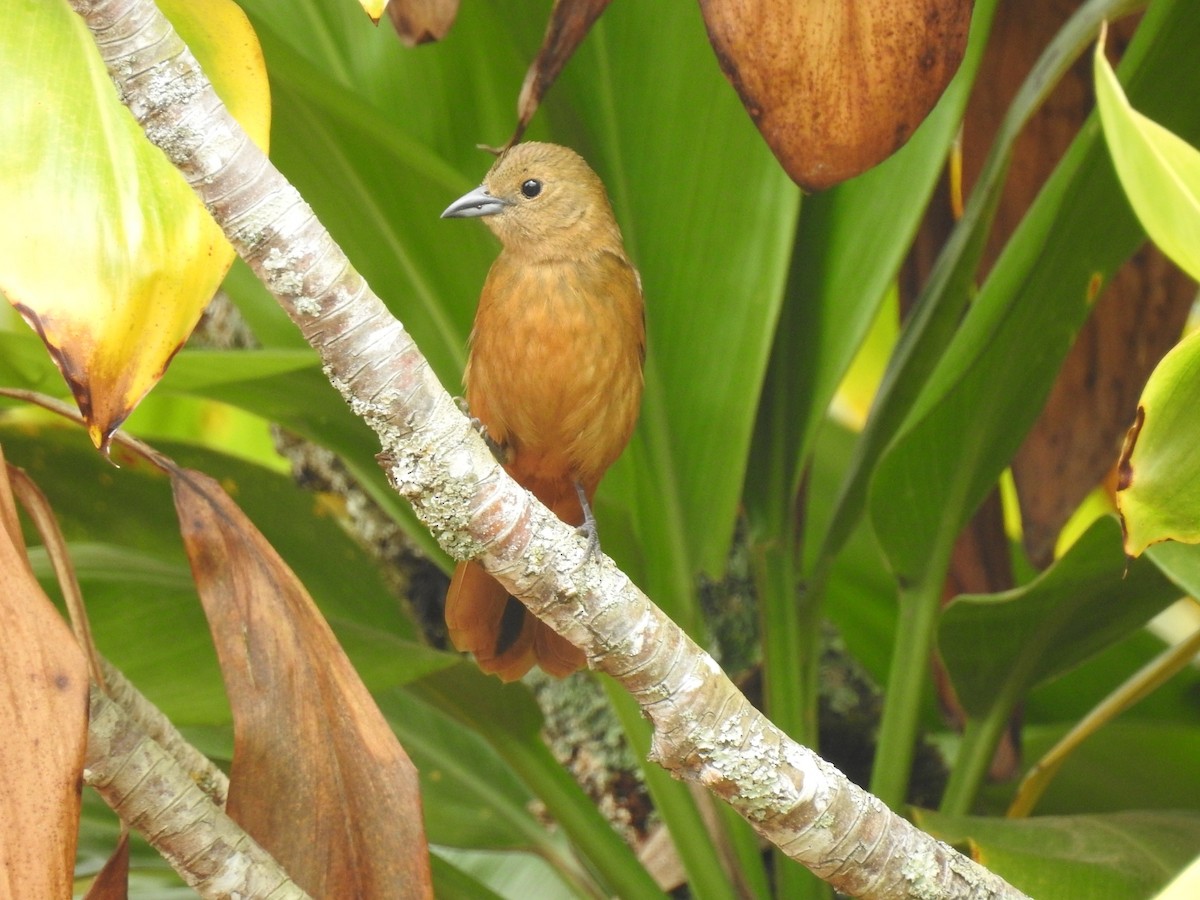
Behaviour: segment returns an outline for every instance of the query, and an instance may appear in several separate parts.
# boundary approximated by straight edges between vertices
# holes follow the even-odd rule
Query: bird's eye
[[[528,179],[521,186],[521,192],[523,196],[529,199],[533,199],[539,195],[542,189],[542,184],[539,180],[533,179]]]

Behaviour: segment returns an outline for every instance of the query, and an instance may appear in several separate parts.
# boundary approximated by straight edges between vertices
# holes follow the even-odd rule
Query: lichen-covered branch
[[[273,858],[221,810],[163,748],[143,732],[126,712],[93,685],[90,694],[90,720],[83,781],[96,790],[129,826],[141,832],[200,896],[214,900],[232,900],[239,897],[257,897],[266,900],[305,900],[309,896],[292,881]]]
[[[704,785],[733,805],[768,839],[846,893],[867,897],[1019,897],[1023,895],[978,865],[919,831],[811,752],[793,742],[751,707],[711,659],[643,595],[608,558],[585,563],[586,543],[505,474],[440,384],[400,323],[394,320],[320,224],[307,204],[244,135],[213,92],[196,63],[149,0],[71,0],[88,23],[121,95],[147,134],[181,170],[245,260],[270,289],[321,356],[329,379],[381,438],[381,460],[393,484],[441,543],[455,558],[476,558],[538,616],[587,652],[590,664],[620,680],[636,696],[655,728],[653,756],[678,777]]]
[[[100,659],[104,677],[103,691],[130,719],[132,723],[163,748],[212,801],[219,808],[224,808],[229,793],[229,780],[226,774],[183,738],[172,722],[130,682],[122,672],[105,659]]]

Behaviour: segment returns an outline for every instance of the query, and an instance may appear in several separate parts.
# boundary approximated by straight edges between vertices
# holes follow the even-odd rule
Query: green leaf
[[[234,251],[176,168],[150,143],[113,89],[90,32],[65,2],[16,1],[5,4],[5,27],[0,35],[6,101],[0,108],[0,131],[11,137],[0,152],[0,247],[0,289],[38,331],[77,396],[94,442],[100,447],[150,389],[193,328],[233,259]],[[252,134],[264,136],[270,108],[266,79],[252,31],[235,3],[210,4],[205,24],[219,23],[223,43],[204,41],[197,51],[219,70],[219,85]],[[185,19],[195,11],[181,4],[177,13]],[[205,33],[192,21],[191,34]]]
[[[1148,549],[1147,554],[1157,567],[1180,588],[1182,592],[1193,598],[1200,597],[1200,546],[1169,542],[1156,545]]]
[[[419,772],[429,842],[458,847],[475,847],[491,849],[533,849],[549,845],[549,834],[529,813],[530,794],[506,764],[480,736],[434,704],[422,700],[413,691],[389,690],[377,696],[381,707]]]
[[[417,698],[449,715],[482,737],[542,803],[560,826],[609,892],[622,897],[654,896],[660,892],[628,846],[605,821],[594,804],[553,757],[540,737],[542,717],[527,688],[518,683],[503,686],[496,678],[482,674],[473,662],[465,661],[458,666],[436,673],[408,687]]]
[[[1185,338],[1165,356],[1151,375],[1139,401],[1138,421],[1128,435],[1121,459],[1121,486],[1116,496],[1125,533],[1125,551],[1132,556],[1140,555],[1151,543],[1172,540],[1193,544],[1200,542],[1200,422],[1195,415],[1200,403],[1200,331]]]
[[[974,273],[983,252],[1017,139],[1026,123],[1041,107],[1056,84],[1085,49],[1103,18],[1123,15],[1139,4],[1134,0],[1095,0],[1083,6],[1052,40],[1010,104],[960,220],[943,249],[919,298],[881,385],[861,442],[857,447],[821,554],[825,559],[836,553],[858,520],[867,501],[868,486],[875,466],[902,424],[953,334],[965,307],[975,293]]]
[[[652,10],[635,4],[610,8],[563,73],[535,123],[533,134],[580,149],[605,181],[646,289],[649,338],[645,407],[632,445],[601,487],[597,503],[605,549],[686,628],[701,627],[693,596],[695,571],[720,571],[733,528],[755,410],[744,398],[757,396],[782,293],[799,193],[783,175],[713,62],[698,9],[684,5]],[[447,203],[480,180],[489,162],[473,145],[502,142],[514,125],[513,101],[541,32],[534,17],[511,17],[482,3],[463,7],[452,41],[414,53],[397,51],[393,37],[315,3],[299,3],[286,17],[262,0],[250,3],[276,84],[274,158],[403,321],[451,391],[457,388],[474,306],[497,245],[484,228],[437,218]],[[682,107],[703,112],[694,128],[663,128]]]
[[[1111,813],[1127,810],[1200,810],[1200,767],[1195,766],[1200,750],[1200,732],[1195,726],[1194,711],[1174,723],[1146,718],[1141,705],[1087,738],[1063,764],[1036,807],[1041,814]],[[1032,726],[1023,733],[1022,750],[1026,760],[1039,760],[1066,732],[1072,723]],[[988,795],[997,795],[997,808],[1004,809],[1012,798],[1014,784],[993,787]]]
[[[943,811],[953,812],[967,810],[984,777],[990,761],[1016,707],[1036,683],[1059,675],[1128,635],[1179,597],[1180,590],[1148,562],[1129,564],[1119,548],[1118,526],[1107,516],[1095,522],[1053,566],[1029,584],[1015,590],[993,595],[964,595],[955,599],[943,614],[939,635],[941,655],[968,720],[955,766],[941,802]]]
[[[379,448],[378,438],[349,408],[322,373],[319,364],[311,350],[278,350],[254,351],[183,351],[159,386],[162,393],[178,393],[220,401],[262,416],[337,454],[374,501],[407,530],[426,555],[449,570],[449,559],[426,529],[418,523],[409,505],[393,491],[375,458]]]
[[[437,848],[431,848],[431,867],[436,896],[445,900],[501,900],[502,895],[493,891],[440,854]]]
[[[879,747],[879,780],[871,784],[886,801],[898,802],[906,779],[924,668],[950,552],[959,531],[994,484],[1037,415],[1059,369],[1102,284],[1145,238],[1123,200],[1094,122],[1083,129],[1017,229],[914,403],[906,409],[905,423],[875,468],[870,490],[871,519],[901,588],[902,617],[910,624],[898,633]],[[1200,133],[1200,91],[1178,91],[1179,73],[1200,35],[1200,22],[1187,4],[1161,3],[1150,8],[1126,54],[1123,67],[1131,73],[1130,93],[1162,106],[1163,119]]]
[[[754,520],[770,520],[789,513],[814,434],[907,253],[943,167],[950,144],[954,140],[989,34],[995,2],[977,3],[972,13],[971,38],[961,66],[937,105],[903,148],[870,171],[829,191],[804,199],[785,303],[776,336],[755,435],[754,460],[746,485],[748,512]],[[778,521],[767,530],[772,536],[783,532]]]
[[[948,816],[919,810],[914,817],[919,826],[944,842],[970,847],[974,859],[1037,900],[1128,900],[1133,897],[1150,897],[1194,858],[1200,839],[1200,814],[1181,812],[1132,812],[1090,816],[1041,817],[1024,820],[1002,820]]]
[[[1085,715],[1117,689],[1129,676],[1161,654],[1163,650],[1163,642],[1145,629],[1138,629],[1119,642],[1051,681],[1041,683],[1032,691],[1023,707],[1025,721],[1031,725],[1052,724],[1076,720]],[[1200,671],[1188,668],[1154,693],[1140,701],[1136,708],[1136,714],[1140,719],[1168,722],[1191,723],[1194,719],[1194,697],[1200,689]]]
[[[1075,334],[1091,307],[1100,279],[1106,279],[1144,239],[1144,234],[1122,201],[1095,126],[1085,127],[1014,235],[908,417],[908,424],[879,466],[872,489],[872,515],[881,540],[902,579],[917,580],[932,557],[929,545],[947,546],[995,480],[1034,419]],[[1200,93],[1179,92],[1179,61],[1188,55],[1189,39],[1200,40],[1200,21],[1181,5],[1161,4],[1142,22],[1124,63],[1138,75],[1131,89],[1143,94],[1175,85],[1169,118],[1200,137]]]
[[[939,629],[939,649],[960,701],[971,716],[985,716],[998,703],[1005,705],[1005,714],[1033,685],[1059,675],[1134,630],[1179,597],[1180,590],[1147,561],[1128,563],[1121,550],[1118,524],[1108,517],[1098,520],[1051,568],[1027,585],[1009,592],[987,595],[959,595],[944,612]]]
[[[74,553],[97,644],[122,670],[178,723],[222,724],[228,721],[228,712],[206,624],[195,595],[166,475],[146,463],[114,451],[124,467],[116,469],[93,449],[80,428],[55,426],[21,427],[0,424],[0,441],[10,462],[23,467],[46,494]],[[158,447],[181,464],[204,470],[220,480],[310,591],[370,688],[403,683],[455,662],[456,656],[437,653],[415,643],[415,629],[384,582],[375,563],[312,496],[298,490],[290,478],[247,462],[192,446],[164,443]]]
[[[1104,54],[1103,33],[1094,53],[1094,77],[1098,107],[1106,141],[1123,188],[1140,221],[1152,240],[1178,265],[1196,279],[1200,280],[1200,152],[1178,136],[1135,110],[1129,102]]]
[[[472,851],[445,847],[433,847],[436,897],[457,896],[469,900],[487,900],[492,897],[501,898],[532,897],[548,900],[573,900],[586,894],[570,889],[543,859],[528,853],[508,852]],[[445,896],[442,892],[443,882],[438,879],[439,871],[453,870],[456,877],[452,885],[459,891]],[[476,892],[476,886],[482,886],[482,891]]]

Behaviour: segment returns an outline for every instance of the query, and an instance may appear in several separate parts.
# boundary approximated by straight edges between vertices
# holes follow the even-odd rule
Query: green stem
[[[811,632],[820,628],[808,621],[812,606],[797,601],[797,585],[796,556],[786,536],[757,549],[755,553],[755,579],[760,611],[760,626],[764,658],[764,701],[768,718],[795,740],[815,749],[817,742],[815,666],[809,666],[807,657],[814,642],[809,639]]]
[[[799,550],[792,534],[786,534],[765,542],[755,549],[754,560],[756,587],[761,613],[760,618],[764,660],[764,701],[768,717],[796,741],[816,749],[818,741],[817,718],[821,607],[811,596],[802,596],[798,579]],[[817,900],[831,896],[829,886],[776,848],[773,859],[777,896],[805,900]]]
[[[699,900],[731,900],[738,895],[720,862],[720,855],[686,786],[672,778],[664,769],[647,761],[650,748],[649,724],[643,719],[639,705],[620,685],[608,678],[602,676],[601,681],[611,704],[621,722],[630,745],[640,762],[646,785],[656,808],[668,830],[688,878],[691,895]]]
[[[1001,737],[1008,724],[1013,706],[1007,702],[995,703],[985,718],[968,720],[940,807],[941,812],[959,815],[967,814],[985,777]]]
[[[899,615],[870,790],[892,809],[900,809],[905,801],[914,756],[922,694],[926,679],[940,605],[942,586],[946,564],[932,564],[925,569],[926,577],[912,588],[900,590]]]

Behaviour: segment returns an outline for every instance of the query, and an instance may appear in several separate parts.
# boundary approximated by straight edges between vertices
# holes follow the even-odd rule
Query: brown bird
[[[589,504],[604,473],[626,446],[638,416],[643,385],[645,330],[640,277],[628,258],[603,183],[576,152],[553,144],[530,142],[513,147],[498,157],[480,187],[450,204],[442,217],[482,217],[503,245],[486,278],[473,327],[464,381],[467,404],[508,473],[566,523],[580,527],[595,550],[596,528]],[[475,562],[457,566],[446,599],[446,619],[451,640],[459,650],[473,653],[482,669],[508,681],[522,677],[535,662],[552,675],[566,675],[584,665],[583,653],[533,616]]]

